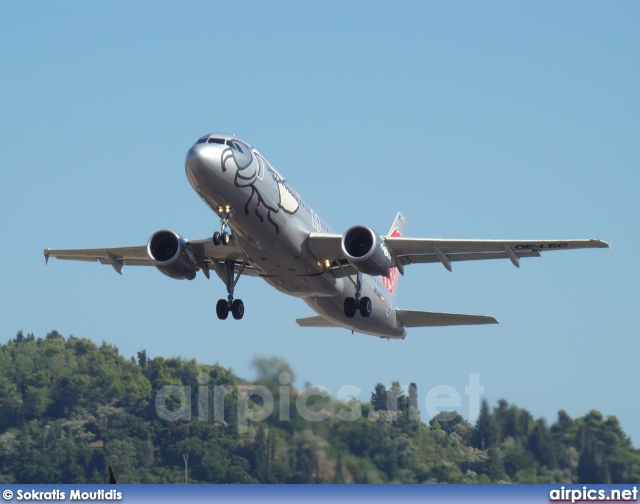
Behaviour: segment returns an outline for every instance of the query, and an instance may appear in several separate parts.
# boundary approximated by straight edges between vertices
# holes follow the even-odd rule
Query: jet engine
[[[342,250],[350,264],[363,273],[374,276],[389,276],[390,270],[394,265],[393,259],[383,240],[374,231],[367,227],[363,226],[354,226],[345,232],[342,239]]]
[[[186,279],[191,280],[194,278],[199,267],[198,262],[194,254],[186,240],[173,231],[165,230],[155,232],[150,238],[147,247],[147,252],[154,266],[165,275],[175,279]]]

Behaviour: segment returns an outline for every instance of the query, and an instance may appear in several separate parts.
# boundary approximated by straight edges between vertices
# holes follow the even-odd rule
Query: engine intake
[[[147,247],[147,251],[150,258],[155,267],[164,274],[175,279],[186,279],[191,280],[194,278],[199,267],[198,262],[189,245],[186,240],[173,231],[163,230],[155,233],[150,237]]]
[[[383,240],[374,231],[367,227],[363,226],[354,226],[345,232],[342,239],[342,250],[350,264],[363,273],[374,276],[389,276],[391,268],[393,267],[393,259]]]

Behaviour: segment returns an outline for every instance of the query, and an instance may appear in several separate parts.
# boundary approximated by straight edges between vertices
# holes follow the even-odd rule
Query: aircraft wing
[[[610,243],[595,239],[571,240],[483,240],[410,238],[398,237],[382,237],[390,252],[394,255],[399,266],[417,263],[441,263],[451,272],[451,262],[461,261],[493,259],[508,259],[518,268],[520,258],[539,257],[541,252],[590,248],[610,248]],[[309,249],[320,262],[328,261],[332,262],[332,270],[339,276],[352,273],[342,251],[341,245],[342,235],[336,234],[311,233],[308,239]]]
[[[153,266],[148,254],[146,245],[140,246],[86,249],[45,249],[44,253],[46,261],[51,257],[64,260],[72,260],[98,262],[102,264],[111,265],[120,275],[124,265],[144,266]],[[212,239],[192,240],[187,241],[207,277],[209,268],[225,261],[232,261],[236,263],[236,272],[240,271],[245,260],[235,242],[233,235],[228,245],[214,245]],[[247,263],[242,273],[251,276],[258,276],[261,274]]]
[[[61,249],[59,250],[45,249],[44,253],[46,261],[51,257],[64,260],[93,261],[97,261],[103,264],[112,264],[114,260],[120,267],[124,265],[146,265],[153,266],[147,253],[146,246],[134,246],[132,247],[124,247],[93,249]]]
[[[399,238],[384,238],[387,244],[398,256],[402,265],[407,264],[425,262],[440,262],[451,272],[451,261],[509,258],[515,266],[519,268],[519,259],[523,257],[539,257],[541,252],[590,248],[608,248],[609,244],[603,241],[595,239],[581,240],[458,240]]]

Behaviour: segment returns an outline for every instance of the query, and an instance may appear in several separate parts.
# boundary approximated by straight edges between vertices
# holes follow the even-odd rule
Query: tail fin
[[[406,236],[407,225],[407,221],[402,213],[398,212],[387,234],[388,237],[399,237]],[[395,292],[400,275],[397,268],[393,268],[390,273],[389,277],[382,277],[382,282],[392,295]]]
[[[389,237],[399,237],[406,236],[407,226],[407,221],[402,213],[398,212],[391,226],[387,235]]]

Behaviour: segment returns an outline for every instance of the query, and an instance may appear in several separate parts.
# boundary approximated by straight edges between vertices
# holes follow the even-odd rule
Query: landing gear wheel
[[[347,297],[344,302],[344,313],[347,318],[352,318],[355,316],[356,312],[356,303],[355,299],[351,297]]]
[[[242,319],[244,314],[244,305],[241,299],[234,299],[234,289],[247,264],[242,262],[240,268],[236,274],[235,270],[237,265],[235,261],[228,261],[224,263],[224,269],[221,276],[226,285],[227,295],[227,299],[221,299],[217,302],[216,311],[218,318],[222,320],[227,319],[230,310],[235,320]],[[224,243],[224,236],[221,235],[222,242]],[[229,235],[225,231],[224,235]]]
[[[221,237],[223,245],[228,245],[230,242],[231,237],[229,233],[225,231],[225,232],[222,233],[222,237]]]
[[[220,299],[217,303],[216,308],[216,313],[219,319],[223,320],[227,319],[229,312],[229,305],[228,301],[224,299]]]
[[[370,316],[372,312],[372,305],[371,301],[369,297],[363,297],[360,301],[360,305],[359,307],[361,315],[366,318]]]
[[[237,299],[233,301],[231,308],[232,315],[234,319],[239,320],[243,318],[244,312],[244,305],[242,301],[243,300]]]
[[[217,232],[214,232],[212,240],[213,240],[214,245],[218,246],[221,242],[221,236],[220,232],[216,231]]]

